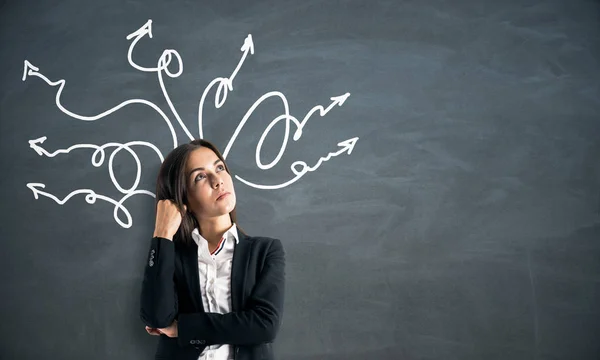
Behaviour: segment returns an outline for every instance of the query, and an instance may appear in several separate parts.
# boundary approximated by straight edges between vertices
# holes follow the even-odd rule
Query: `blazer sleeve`
[[[283,310],[285,278],[285,253],[280,240],[273,239],[267,252],[265,262],[252,291],[246,302],[245,310],[223,314],[213,313],[180,313],[178,319],[178,337],[179,345],[200,344],[207,346],[215,344],[252,345],[273,341],[280,327]]]
[[[155,237],[152,238],[143,277],[140,305],[140,315],[141,319],[147,326],[155,328],[165,328],[171,325],[177,316],[178,303],[174,279],[175,267],[175,251],[173,241],[163,238]]]

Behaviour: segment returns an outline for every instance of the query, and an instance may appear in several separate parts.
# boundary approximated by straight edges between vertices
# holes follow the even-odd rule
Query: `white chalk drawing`
[[[93,204],[99,199],[114,204],[113,216],[116,222],[124,228],[130,228],[133,224],[132,216],[123,204],[130,197],[141,194],[156,197],[151,191],[138,189],[141,176],[142,165],[133,147],[149,147],[156,153],[160,161],[164,161],[163,153],[154,145],[146,141],[132,141],[124,144],[111,142],[102,145],[86,144],[76,144],[65,149],[59,149],[49,153],[42,145],[48,138],[44,136],[29,141],[29,146],[40,156],[53,157],[80,149],[92,149],[92,166],[99,167],[104,164],[107,149],[112,149],[108,162],[108,169],[111,180],[116,189],[124,195],[118,200],[97,193],[90,189],[76,189],[61,200],[50,192],[43,191],[47,185],[40,183],[28,183],[27,187],[32,191],[36,200],[41,196],[49,198],[62,205],[75,195],[85,194],[86,203]],[[288,101],[284,94],[278,91],[271,91],[260,97],[247,111],[239,123],[226,146],[223,155],[226,159],[240,132],[255,110],[266,100],[273,97],[279,98],[283,105],[284,111],[271,122],[262,133],[255,150],[256,166],[262,170],[272,169],[278,163],[285,152],[289,139],[291,125],[296,126],[292,139],[297,142],[301,137],[304,127],[313,114],[318,113],[322,118],[337,106],[342,106],[351,93],[330,97],[331,103],[326,107],[316,104],[300,121],[290,113]],[[133,59],[133,52],[137,43],[146,36],[152,39],[152,20],[148,20],[143,26],[125,38],[131,41],[127,55],[128,62],[136,70],[157,74],[158,82],[164,97],[174,118],[190,140],[195,139],[174,107],[163,81],[163,73],[172,78],[178,78],[183,72],[183,60],[176,50],[166,48],[158,59],[156,67],[147,67],[137,64]],[[56,106],[66,115],[75,119],[85,121],[97,121],[127,106],[138,104],[150,107],[160,115],[168,126],[174,149],[179,143],[173,125],[169,117],[159,106],[145,99],[129,99],[103,112],[93,115],[81,115],[68,110],[61,104],[61,95],[66,85],[66,80],[52,81],[41,73],[39,68],[25,59],[22,80],[26,81],[28,77],[38,77],[51,87],[58,87],[55,97]],[[218,77],[212,80],[204,90],[198,105],[198,138],[203,138],[203,108],[209,93],[215,86],[214,105],[218,110],[225,102],[229,92],[234,90],[233,82],[248,56],[254,54],[254,44],[250,33],[245,39],[241,49],[242,55],[236,67],[229,77]],[[305,161],[299,160],[292,163],[290,169],[294,177],[283,183],[270,185],[255,183],[235,175],[240,182],[257,189],[278,189],[288,186],[302,178],[306,173],[315,171],[326,161],[345,153],[350,155],[359,138],[355,137],[337,143],[339,149],[321,157],[315,165],[309,166]],[[113,159],[121,150],[126,150],[136,162],[136,178],[132,186],[128,188],[121,185],[114,174]],[[263,163],[261,156],[261,149],[272,128],[281,121],[285,121],[285,131],[279,152],[271,162]],[[174,72],[169,69],[174,59],[177,67]]]

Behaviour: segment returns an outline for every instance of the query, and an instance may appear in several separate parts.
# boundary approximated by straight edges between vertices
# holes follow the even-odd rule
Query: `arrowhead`
[[[346,94],[335,97],[331,97],[330,99],[334,102],[332,103],[342,106],[347,98],[350,96],[350,93],[344,93]]]
[[[152,37],[152,28],[151,23],[152,25],[152,21],[150,18],[144,25],[134,32],[130,34],[126,37],[127,40],[131,40],[131,39],[136,37],[140,37],[140,38],[147,34],[151,39]]]
[[[251,34],[249,34],[246,38],[242,47],[241,46],[241,51],[245,51],[249,50],[252,55],[254,54],[254,46]]]
[[[38,68],[34,66],[27,60],[25,60],[24,63],[24,69],[22,79],[22,81],[25,81],[27,76],[28,75],[32,75],[28,72],[31,70],[35,71],[39,71],[39,68]]]
[[[45,188],[45,185],[42,183],[29,183],[28,182],[27,187],[31,189],[34,195],[35,199],[37,199],[39,198],[38,194],[39,194],[38,190],[41,189]]]
[[[44,136],[37,139],[31,140],[29,140],[30,147],[35,150],[37,154],[41,156],[43,155],[42,150],[42,148],[37,144],[42,144],[47,138],[48,137]]]
[[[355,145],[359,138],[357,137],[340,142],[337,145],[344,148],[345,149],[343,150],[348,152],[348,155],[350,155]]]

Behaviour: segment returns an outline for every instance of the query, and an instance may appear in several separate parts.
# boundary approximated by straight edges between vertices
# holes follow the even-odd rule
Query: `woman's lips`
[[[218,197],[217,198],[216,200],[218,201],[223,199],[227,196],[231,194],[228,192],[226,192],[222,194]]]

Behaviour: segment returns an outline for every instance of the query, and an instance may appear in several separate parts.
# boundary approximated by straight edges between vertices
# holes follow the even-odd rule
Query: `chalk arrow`
[[[329,160],[334,157],[346,152],[350,155],[355,145],[359,138],[355,137],[336,144],[342,148],[335,153],[330,153],[326,156],[319,159],[316,165],[312,167],[308,166],[305,161],[297,161],[293,163],[290,168],[295,175],[295,177],[283,183],[274,185],[266,185],[256,184],[242,178],[235,174],[235,178],[247,185],[259,189],[277,189],[285,187],[297,181],[308,172],[316,171],[322,163]]]
[[[27,187],[31,189],[34,195],[35,199],[39,199],[39,195],[42,195],[51,199],[61,205],[63,205],[72,197],[79,194],[86,194],[85,201],[89,204],[94,204],[98,199],[112,203],[115,207],[113,215],[118,224],[125,228],[131,227],[132,223],[132,219],[130,213],[122,204],[127,198],[137,194],[146,194],[155,197],[155,195],[148,191],[144,190],[137,190],[128,193],[118,202],[109,197],[97,194],[93,190],[87,189],[78,189],[68,194],[62,201],[52,194],[39,190],[45,188],[45,185],[41,183],[28,183]],[[119,209],[125,214],[127,222],[123,222],[118,216]]]
[[[341,142],[337,144],[339,146],[343,148],[336,154],[341,154],[345,152],[347,152],[349,156],[350,155],[354,148],[356,143],[357,142],[359,138],[355,137]]]
[[[24,63],[24,70],[22,80],[25,81],[28,76],[33,76],[37,77],[41,79],[49,85],[53,87],[60,86],[58,93],[60,93],[66,82],[62,79],[57,81],[52,81],[45,76],[39,72],[39,68],[31,64],[29,61],[25,60]]]
[[[134,32],[130,34],[125,39],[130,40],[135,37],[137,41],[143,37],[143,36],[148,35],[151,39],[152,37],[152,21],[150,18],[144,25]]]
[[[157,72],[165,68],[161,67],[144,67],[137,64],[132,60],[133,51],[136,45],[144,36],[148,35],[149,38],[152,38],[152,21],[150,18],[144,25],[137,30],[133,32],[126,37],[127,40],[132,40],[129,47],[127,54],[128,61],[132,67],[140,71],[147,72]],[[170,63],[171,56],[168,57]],[[166,67],[167,64],[162,64]],[[165,54],[163,51],[163,57]]]
[[[350,95],[350,93],[344,93],[346,94],[335,97],[331,97],[330,99],[334,102],[328,108],[325,112],[327,112],[329,109],[334,107],[335,105],[342,106],[346,100]]]
[[[32,72],[36,71],[35,72],[39,71],[39,68],[36,67],[29,62],[30,61],[25,60],[24,63],[24,69],[22,79],[22,81],[25,81],[27,76],[29,75],[33,75],[34,73]]]
[[[29,183],[28,182],[27,187],[31,189],[33,193],[35,199],[39,199],[39,192],[41,192],[37,189],[43,189],[45,188],[45,184],[41,183]]]
[[[49,153],[45,148],[41,146],[48,138],[44,136],[37,139],[29,140],[30,147],[40,156],[54,157],[59,154],[64,154],[76,149],[91,149],[95,150],[92,159],[92,164],[96,167],[101,166],[104,161],[105,155],[105,149],[111,147],[116,147],[116,149],[111,156],[111,159],[119,152],[122,150],[127,150],[133,157],[139,167],[141,163],[135,152],[130,148],[133,146],[145,146],[150,148],[155,151],[162,163],[164,160],[163,155],[157,147],[151,143],[143,141],[132,141],[125,143],[110,142],[100,146],[93,144],[75,144],[66,149],[56,149],[53,153]],[[115,179],[112,180],[115,186],[119,187]],[[112,160],[109,159],[109,164],[112,164]],[[139,181],[139,177],[136,181]]]
[[[61,104],[60,99],[63,90],[66,85],[66,81],[63,79],[56,81],[52,81],[42,74],[36,66],[32,65],[29,61],[25,60],[24,63],[23,81],[25,81],[27,76],[34,76],[40,78],[50,86],[54,87],[59,86],[55,96],[55,102],[57,107],[65,114],[76,119],[84,121],[95,121],[116,111],[130,104],[142,104],[150,107],[158,113],[168,125],[173,141],[173,148],[177,147],[177,137],[172,124],[164,112],[155,104],[143,99],[131,99],[123,102],[116,106],[97,115],[89,116],[79,115],[68,110]],[[39,155],[39,151],[34,148],[34,149]],[[37,142],[38,139],[33,142],[40,143],[42,142]],[[32,145],[31,140],[29,145]]]
[[[339,96],[329,98],[333,101],[326,109],[322,105],[318,105],[312,108],[306,115],[300,124],[300,125],[294,134],[293,139],[295,141],[299,140],[302,135],[302,130],[304,126],[311,116],[317,111],[319,111],[319,115],[322,117],[324,116],[332,109],[336,106],[342,106],[346,100],[350,95],[350,93],[346,93]]]
[[[42,144],[47,138],[48,137],[44,136],[37,139],[31,140],[29,140],[30,147],[39,155],[42,156],[43,154],[43,150],[45,150],[41,147],[37,145],[40,144]]]
[[[254,54],[254,46],[251,34],[249,34],[246,38],[242,47],[241,46],[241,51],[246,52],[249,50],[252,55]]]
[[[340,155],[346,152],[350,155],[355,145],[359,138],[356,137],[349,139],[336,144],[342,148],[336,152],[330,153],[325,157],[321,157],[315,166],[311,167],[305,166],[306,171],[315,171],[323,162],[327,161],[333,157]],[[292,171],[296,172],[295,167],[296,165],[292,164]],[[295,163],[300,163],[299,161]]]
[[[249,34],[244,41],[244,43],[241,48],[243,54],[238,64],[228,79],[223,79],[224,83],[226,84],[229,91],[233,91],[233,81],[245,60],[249,52],[252,56],[254,53],[254,46],[251,34]],[[226,99],[226,93],[223,98]],[[219,105],[217,108],[221,107]]]
[[[86,201],[91,204],[95,202],[96,198],[102,197],[95,194],[92,190],[86,189],[79,189],[72,192],[62,200],[59,199],[54,195],[41,190],[45,188],[45,184],[41,183],[27,183],[27,187],[31,189],[33,193],[35,199],[39,199],[40,194],[41,195],[52,199],[60,205],[64,205],[69,199],[75,195],[80,194],[89,194],[86,197]]]

